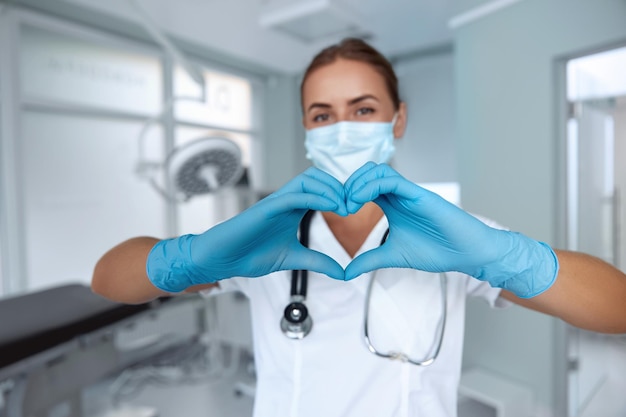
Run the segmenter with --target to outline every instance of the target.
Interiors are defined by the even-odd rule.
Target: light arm
[[[150,301],[158,297],[169,295],[154,286],[150,281],[146,273],[146,260],[150,251],[159,240],[151,237],[136,237],[123,242],[112,248],[101,257],[94,268],[91,285],[93,291],[98,294],[113,301],[131,304],[138,304]]]
[[[130,304],[139,304],[148,302],[159,297],[174,295],[160,290],[153,285],[146,274],[146,262],[149,252],[160,239],[149,237],[136,237],[123,242],[112,248],[101,257],[94,268],[91,285],[93,291],[98,294],[113,301]],[[220,286],[216,283],[195,285],[187,288],[184,293],[196,292]]]
[[[506,299],[517,304],[531,309],[558,317],[570,324],[588,330],[605,333],[626,333],[626,274],[609,264],[593,256],[578,252],[555,250],[560,264],[559,272],[555,283],[547,290],[536,297],[525,299],[519,298],[509,291],[503,290],[501,296]]]

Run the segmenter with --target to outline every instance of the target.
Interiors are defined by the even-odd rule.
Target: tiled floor
[[[214,417],[232,416],[243,417],[252,415],[253,399],[248,395],[236,395],[235,389],[238,383],[252,383],[253,379],[243,371],[238,374],[196,384],[187,384],[160,386],[149,385],[135,396],[125,402],[127,412],[111,413],[107,414],[102,412],[107,407],[103,402],[107,401],[109,381],[92,390],[92,398],[99,398],[100,404],[92,404],[92,409],[85,417]],[[586,351],[592,361],[596,359],[608,363],[606,378],[590,402],[585,405],[579,417],[626,417],[626,337],[608,337],[602,338],[583,338],[581,342],[586,344]],[[604,343],[603,358],[589,353],[598,343]],[[158,409],[158,414],[141,414],[140,409]],[[128,412],[135,406],[136,413]],[[587,366],[594,366],[593,362]]]
[[[235,378],[228,379],[204,384],[173,387],[151,387],[133,400],[134,404],[151,405],[159,410],[159,417],[220,417],[229,416],[243,417],[252,415],[253,398],[235,395]]]
[[[84,417],[228,417],[232,416],[241,417],[252,416],[253,399],[246,395],[236,395],[235,387],[238,382],[252,382],[251,377],[241,374],[194,384],[185,384],[163,385],[149,384],[134,396],[126,399],[115,407],[111,406],[111,402],[109,389],[110,381],[104,382],[98,386],[91,389],[90,402]]]

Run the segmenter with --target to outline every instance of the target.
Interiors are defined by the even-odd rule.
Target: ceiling
[[[264,28],[258,23],[261,13],[271,0],[138,0],[149,15],[165,32],[178,38],[275,70],[292,73],[301,71],[318,50],[339,39],[329,38],[307,42],[271,28]],[[342,2],[359,12],[367,32],[371,34],[370,42],[388,56],[410,53],[450,42],[451,38],[448,22],[461,0],[334,0]],[[127,0],[63,0],[73,5],[78,5],[120,18],[138,22],[140,17]]]

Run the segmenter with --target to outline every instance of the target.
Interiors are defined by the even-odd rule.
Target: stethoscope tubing
[[[290,291],[290,302],[285,309],[281,324],[281,330],[291,339],[302,339],[310,332],[313,324],[312,319],[305,305],[308,283],[308,270],[293,270]],[[364,337],[367,348],[372,353],[380,357],[405,362],[421,367],[430,366],[437,358],[441,349],[447,321],[447,275],[439,273],[442,311],[440,320],[441,324],[437,346],[430,357],[416,360],[401,352],[392,352],[384,353],[377,350],[373,345],[368,331],[369,317],[369,308],[376,270],[371,275],[366,294],[364,309]],[[303,246],[308,247],[309,232],[311,219],[315,212],[310,210],[305,213],[300,223],[300,241]],[[296,320],[289,316],[289,308],[301,309],[307,320],[302,319]],[[384,244],[391,230],[387,229],[381,239],[380,246]]]
[[[384,353],[377,350],[372,343],[369,334],[368,323],[369,325],[369,307],[371,299],[371,294],[375,278],[375,271],[371,276],[367,289],[364,307],[364,340],[369,351],[377,356],[393,360],[398,360],[412,364],[417,366],[424,367],[431,365],[437,358],[441,349],[446,326],[447,316],[447,278],[445,274],[439,274],[440,282],[442,311],[440,320],[441,322],[441,329],[439,333],[437,346],[432,355],[426,358],[417,360],[412,358],[406,354],[401,352],[392,352]]]

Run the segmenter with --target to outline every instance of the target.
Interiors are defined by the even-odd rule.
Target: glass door
[[[588,253],[615,265],[623,270],[626,266],[625,242],[623,225],[626,214],[622,200],[626,193],[626,99],[626,47],[569,61],[567,70],[569,114],[567,130],[567,248]],[[626,401],[619,392],[626,392],[626,379],[619,376],[615,370],[626,365],[626,346],[615,345],[616,337],[581,330],[572,327],[568,329],[568,352],[569,358],[568,389],[568,416],[573,417],[626,415]]]
[[[569,122],[568,153],[569,170],[568,175],[568,204],[569,210],[568,223],[568,243],[569,249],[582,251],[596,256],[609,262],[613,261],[613,241],[612,216],[614,199],[611,154],[613,150],[611,119],[602,104],[593,102],[579,102],[573,104],[574,114]],[[569,417],[582,416],[585,409],[607,379],[606,346],[603,340],[603,336],[571,327],[569,331],[569,344],[568,349],[570,369],[569,376]]]

